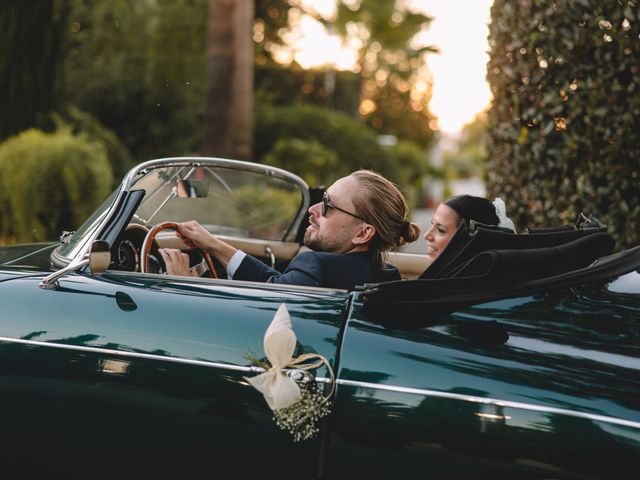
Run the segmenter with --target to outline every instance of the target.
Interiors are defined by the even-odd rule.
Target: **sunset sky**
[[[434,18],[430,28],[424,35],[424,42],[438,46],[441,54],[428,56],[428,64],[434,76],[434,87],[431,110],[438,116],[441,130],[451,133],[457,131],[478,113],[488,106],[491,98],[490,90],[485,78],[488,58],[488,25],[492,0],[411,0],[413,4],[419,5],[428,14]]]

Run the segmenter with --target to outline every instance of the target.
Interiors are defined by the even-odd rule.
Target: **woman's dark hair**
[[[488,225],[498,225],[500,221],[496,213],[495,205],[486,198],[463,194],[450,197],[444,201],[444,204],[451,208],[463,219],[468,223],[472,220]]]

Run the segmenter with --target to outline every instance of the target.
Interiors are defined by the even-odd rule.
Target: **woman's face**
[[[430,226],[425,233],[424,237],[427,242],[427,257],[433,262],[446,247],[457,229],[460,218],[456,211],[449,207],[445,203],[441,203],[436,210]]]

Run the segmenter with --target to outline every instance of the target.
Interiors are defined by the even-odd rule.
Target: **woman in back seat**
[[[445,249],[462,221],[469,223],[472,220],[487,225],[498,226],[515,230],[513,222],[506,216],[504,202],[498,197],[493,203],[485,198],[465,194],[450,197],[439,204],[435,212],[430,226],[424,234],[424,238],[427,242],[427,257],[430,265]]]

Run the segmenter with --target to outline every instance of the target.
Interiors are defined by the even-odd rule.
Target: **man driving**
[[[408,208],[403,196],[394,184],[377,173],[366,170],[360,170],[338,180],[326,190],[323,201],[309,207],[309,225],[305,231],[303,243],[313,251],[301,253],[293,258],[283,273],[269,267],[262,262],[216,237],[194,220],[178,224],[177,235],[189,247],[197,247],[218,259],[226,269],[228,277],[233,279],[345,289],[349,290],[358,285],[401,279],[398,270],[385,262],[388,250],[418,239],[420,231],[419,226],[406,220]],[[160,249],[160,253],[167,267],[167,273],[178,275],[197,275],[190,272],[188,255],[176,249]]]

